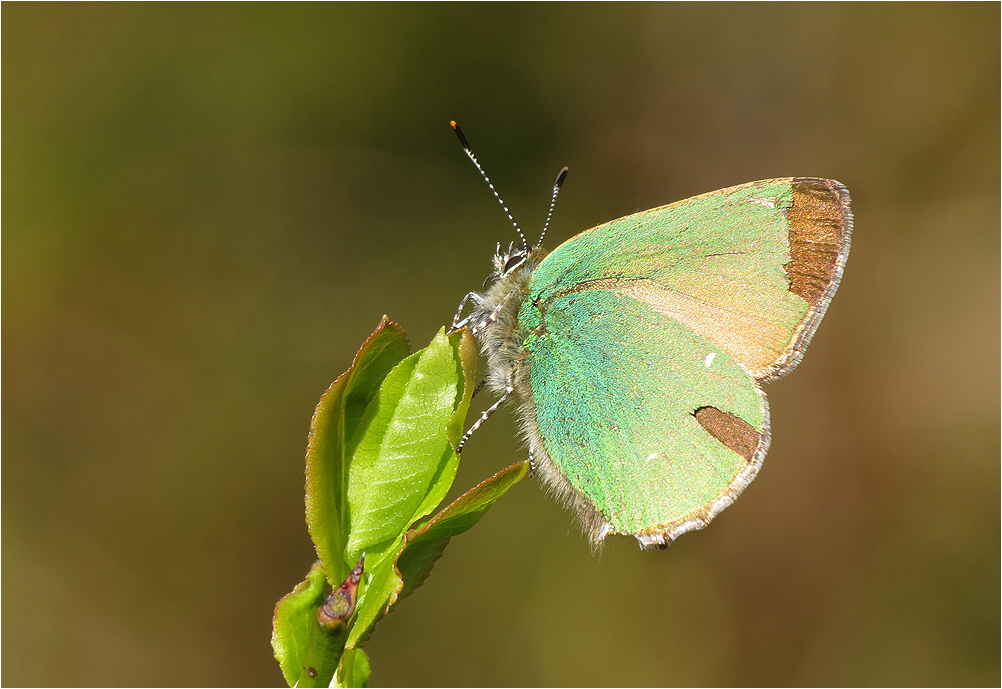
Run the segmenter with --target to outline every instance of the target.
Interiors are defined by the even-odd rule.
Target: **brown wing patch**
[[[712,406],[707,406],[697,409],[693,414],[699,424],[711,435],[727,447],[750,461],[754,455],[762,439],[762,435],[748,423],[739,417],[731,413],[722,411]]]
[[[793,193],[792,205],[787,211],[791,260],[783,267],[790,281],[789,290],[816,307],[824,301],[830,285],[837,277],[836,271],[845,246],[848,212],[847,198],[843,198],[844,188],[832,180],[812,178],[795,178],[792,185]]]

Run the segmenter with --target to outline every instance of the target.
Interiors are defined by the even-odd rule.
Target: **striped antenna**
[[[494,195],[497,199],[522,241],[525,252],[528,253],[528,244],[524,234],[487,175],[486,174],[475,156],[463,132],[455,121],[450,121],[450,124],[454,130],[465,152],[472,161],[489,186]]]
[[[541,246],[551,219],[557,197],[570,169],[565,166],[559,173],[554,184],[551,200],[546,220],[541,234],[535,248],[537,251]]]

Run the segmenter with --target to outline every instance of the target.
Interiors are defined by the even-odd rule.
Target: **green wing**
[[[799,361],[838,284],[848,251],[851,225],[848,193],[839,182],[812,178],[789,178],[755,182],[714,192],[612,221],[584,232],[561,245],[542,262],[531,277],[530,298],[545,303],[569,289],[612,289],[636,298],[720,346],[762,382],[788,373]]]
[[[610,533],[635,534],[644,545],[665,545],[682,532],[702,527],[737,496],[756,474],[769,442],[767,405],[753,378],[738,365],[729,354],[705,338],[644,303],[615,290],[601,289],[567,293],[552,300],[542,311],[526,301],[519,316],[524,325],[540,325],[525,340],[532,401],[523,406],[534,464],[547,482],[574,505],[593,543]]]
[[[577,235],[546,257],[534,271],[518,316],[526,354],[528,394],[523,391],[525,431],[537,466],[551,487],[573,504],[594,542],[611,532],[635,534],[644,545],[664,545],[684,531],[702,527],[738,495],[758,471],[769,442],[767,403],[757,384],[788,373],[800,360],[837,287],[848,251],[852,220],[847,191],[836,181],[812,178],[789,178],[755,182],[714,192],[607,223]]]

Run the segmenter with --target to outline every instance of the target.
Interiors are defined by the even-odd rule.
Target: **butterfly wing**
[[[547,305],[538,330],[524,340],[531,398],[522,409],[534,464],[546,482],[572,503],[592,541],[599,541],[609,533],[634,534],[646,545],[666,544],[683,532],[703,526],[736,497],[757,472],[769,443],[767,402],[751,376],[726,351],[651,306],[615,290],[598,289],[560,295]],[[528,305],[521,316],[532,321],[534,306]]]
[[[710,193],[612,221],[586,231],[562,244],[541,263],[531,278],[530,297],[544,303],[567,289],[610,288],[632,296],[716,343],[762,382],[787,374],[799,362],[838,285],[848,252],[852,221],[848,193],[839,182],[814,178],[788,178],[754,182]]]
[[[535,269],[517,319],[526,336],[522,391],[524,428],[537,466],[550,486],[573,504],[593,542],[610,533],[635,534],[643,545],[664,545],[685,531],[701,527],[732,502],[757,473],[769,443],[767,403],[757,384],[787,374],[799,361],[837,287],[848,251],[852,220],[847,192],[839,182],[812,178],[790,178],[755,182],[711,193],[613,221],[584,232],[561,245]]]

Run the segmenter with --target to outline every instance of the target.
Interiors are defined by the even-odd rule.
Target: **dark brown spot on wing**
[[[829,287],[838,277],[837,268],[840,258],[845,249],[847,227],[849,216],[848,196],[843,187],[833,180],[810,178],[795,178],[792,184],[793,194],[792,205],[787,212],[791,261],[783,267],[790,281],[789,290],[813,306],[817,306],[823,302]]]
[[[755,430],[753,426],[734,414],[722,411],[712,406],[707,406],[697,409],[693,414],[699,424],[711,435],[727,447],[750,461],[758,448],[762,438],[761,434]]]

